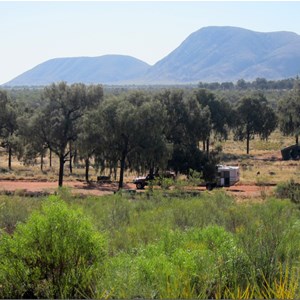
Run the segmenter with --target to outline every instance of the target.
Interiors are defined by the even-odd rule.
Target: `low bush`
[[[69,209],[59,198],[50,197],[39,212],[34,212],[25,224],[18,224],[13,235],[2,234],[0,242],[0,254],[1,258],[0,273],[0,297],[5,298],[74,298],[93,297],[93,287],[98,278],[106,253],[105,238],[94,230],[92,225],[81,211]]]
[[[275,192],[277,197],[283,199],[289,199],[293,202],[297,204],[300,204],[300,184],[295,182],[292,179],[290,182],[278,184]]]

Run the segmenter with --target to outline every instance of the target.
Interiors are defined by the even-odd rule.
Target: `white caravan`
[[[238,166],[234,166],[218,165],[217,168],[217,174],[216,181],[214,182],[210,182],[206,183],[206,189],[211,190],[216,187],[229,187],[233,185],[239,181],[240,179],[240,171]]]

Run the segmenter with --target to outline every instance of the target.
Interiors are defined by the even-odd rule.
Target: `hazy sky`
[[[205,26],[236,26],[262,32],[279,31],[293,31],[300,35],[300,2],[276,1],[256,2],[236,1],[231,2],[203,1],[167,1],[163,2],[155,1],[120,1],[95,1],[91,2],[83,1],[52,2],[38,1],[28,2],[0,1],[0,84],[7,82],[18,75],[51,58],[82,56],[98,56],[106,54],[121,54],[133,56],[150,64],[154,64],[175,49],[186,38],[193,32]]]

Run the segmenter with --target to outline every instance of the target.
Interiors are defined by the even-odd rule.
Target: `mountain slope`
[[[176,49],[152,67],[143,78],[144,81],[153,83],[160,82],[188,82],[211,81],[230,81],[242,78],[250,80],[259,77],[264,77],[268,79],[277,79],[295,76],[300,70],[300,36],[294,33],[288,32],[284,32],[262,33],[234,27],[214,27],[203,28],[193,33]]]
[[[291,32],[279,32],[263,33],[235,27],[221,26],[222,27],[213,26],[203,28],[193,33],[177,48],[164,58],[151,67],[144,62],[129,56],[115,55],[108,55],[97,57],[60,58],[49,60],[24,73],[4,85],[44,85],[62,80],[71,83],[75,82],[113,84],[160,84],[208,82],[217,81],[221,82],[228,81],[235,81],[239,79],[253,80],[259,77],[269,79],[280,79],[294,77],[300,73],[300,36]]]
[[[106,55],[98,57],[85,57],[63,58],[58,58],[49,60],[20,75],[4,85],[18,86],[27,85],[46,85],[53,82],[64,81],[71,83],[80,82],[88,84],[95,83],[101,83],[105,84],[118,83],[129,81],[133,78],[137,77],[144,73],[150,66],[144,62],[130,56],[116,55]]]

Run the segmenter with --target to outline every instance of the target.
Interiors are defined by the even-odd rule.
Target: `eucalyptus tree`
[[[45,142],[43,134],[40,127],[43,121],[43,116],[38,108],[35,111],[25,112],[18,117],[19,131],[18,131],[20,136],[21,142],[23,146],[22,157],[24,163],[29,164],[33,162],[38,157],[40,157],[40,168],[42,172],[43,170],[44,162],[44,158],[48,149],[46,142]]]
[[[249,87],[249,83],[247,82],[243,79],[239,79],[236,84],[237,89],[244,90],[248,88]]]
[[[0,145],[5,148],[8,154],[8,168],[11,169],[12,167],[12,158],[13,150],[19,149],[19,142],[17,134],[18,127],[17,118],[17,110],[18,108],[15,103],[12,103],[8,96],[6,91],[0,90],[0,104],[1,108],[0,113]]]
[[[197,146],[199,141],[205,136],[209,125],[210,114],[207,108],[201,107],[194,95],[185,94],[183,90],[179,89],[175,90],[166,90],[157,95],[157,97],[165,107],[167,113],[167,117],[165,125],[166,138],[174,144],[193,144]]]
[[[102,120],[99,120],[99,108],[86,113],[82,118],[81,123],[79,129],[78,138],[76,142],[76,145],[80,159],[84,161],[85,165],[85,178],[86,182],[89,182],[89,177],[90,161],[93,156],[98,155],[98,157],[104,153],[102,138],[103,136]]]
[[[0,108],[1,106],[0,113],[0,134],[2,130],[4,125],[5,112],[7,103],[8,103],[8,96],[6,91],[0,89]]]
[[[199,143],[206,135],[209,130],[210,113],[208,109],[201,106],[194,95],[185,94],[183,90],[178,89],[176,90],[166,90],[157,95],[167,112],[167,116],[164,129],[167,141],[172,144],[173,148],[172,158],[169,161],[169,166],[177,172],[187,172],[190,168],[195,169],[200,169],[202,162],[203,156],[198,147]]]
[[[165,155],[166,150],[163,137],[164,113],[162,105],[156,101],[152,102],[150,95],[142,92],[134,92],[115,96],[110,96],[102,104],[100,119],[103,130],[103,143],[105,150],[105,157],[109,159],[116,158],[119,162],[120,169],[119,182],[119,188],[123,187],[124,172],[127,167],[136,168],[142,164],[150,166],[159,162]]]
[[[64,166],[65,163],[68,159],[69,152],[68,145],[70,141],[75,142],[78,136],[78,129],[81,124],[81,120],[83,116],[88,110],[97,106],[103,97],[103,91],[102,86],[98,85],[92,86],[86,86],[83,84],[73,84],[69,86],[64,81],[56,84],[53,84],[45,88],[42,95],[43,99],[46,103],[44,108],[41,111],[38,124],[44,142],[49,149],[59,157],[59,186],[63,186]]]
[[[226,140],[228,137],[229,131],[233,124],[233,114],[231,105],[226,101],[222,99],[220,100],[216,98],[215,94],[207,90],[203,89],[199,89],[195,91],[195,95],[198,101],[202,107],[207,107],[210,112],[209,127],[207,128],[206,135],[204,135],[203,144],[203,150],[207,149],[206,150],[209,155],[210,138],[213,133],[214,137],[220,140]]]
[[[164,130],[167,116],[166,111],[161,102],[157,99],[148,97],[144,97],[144,101],[137,106],[136,119],[138,125],[142,130],[141,134],[136,135],[136,149],[128,157],[129,166],[135,170],[142,171],[148,170],[150,174],[153,174],[155,169],[162,168],[166,168],[168,160],[171,154],[172,148],[171,144],[167,140]],[[132,99],[139,97],[136,93]]]
[[[1,106],[0,113],[0,143],[2,140],[2,138],[5,125],[6,116],[7,112],[8,96],[6,91],[0,89],[0,108]]]
[[[287,96],[280,101],[278,105],[278,113],[279,125],[281,132],[285,135],[290,135],[295,137],[295,143],[297,144],[299,143],[300,125],[300,81],[298,77],[294,82],[294,86]]]
[[[136,106],[128,101],[122,97],[111,97],[104,101],[101,113],[101,118],[103,121],[102,125],[105,133],[104,136],[104,140],[106,151],[116,154],[117,158],[120,163],[119,188],[123,188],[123,181],[126,161],[128,154],[136,148],[136,138],[140,133],[136,123]]]
[[[266,97],[263,94],[259,93],[254,95],[246,97],[241,99],[237,105],[236,110],[236,119],[235,134],[235,138],[239,140],[246,140],[246,151],[249,155],[250,147],[250,139],[252,139],[257,135],[266,140],[272,132],[276,129],[277,123],[277,117],[274,111],[268,104]]]

